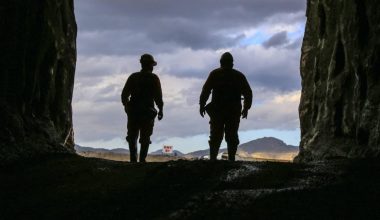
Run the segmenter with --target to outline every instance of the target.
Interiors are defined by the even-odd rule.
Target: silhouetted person
[[[209,142],[210,152],[210,160],[216,160],[223,137],[224,133],[228,148],[228,158],[230,161],[234,161],[237,148],[239,144],[238,131],[241,116],[246,119],[252,103],[252,91],[246,78],[243,73],[233,69],[233,57],[228,51],[221,56],[220,62],[221,67],[212,71],[209,75],[203,87],[200,97],[200,113],[203,118],[206,111],[210,117],[210,138]],[[212,92],[212,101],[206,106],[207,101],[211,92]],[[242,94],[244,98],[244,104],[242,109],[241,98]]]
[[[158,120],[163,119],[163,105],[161,85],[159,78],[156,74],[152,73],[153,69],[157,64],[152,55],[148,54],[142,54],[140,61],[142,69],[138,72],[131,74],[127,80],[123,89],[121,97],[125,110],[128,116],[127,130],[128,130],[126,139],[129,145],[130,155],[130,162],[137,162],[137,140],[140,133],[140,137],[139,141],[141,146],[139,157],[139,162],[145,162],[150,142],[151,144],[150,137],[153,133],[154,121],[156,116],[158,115]],[[157,111],[155,108],[154,103],[156,104],[159,110],[157,115]]]

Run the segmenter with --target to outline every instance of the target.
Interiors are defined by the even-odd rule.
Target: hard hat
[[[153,66],[155,66],[157,65],[157,63],[154,59],[152,55],[148,54],[143,54],[140,59],[140,63],[147,63],[151,64],[152,62]]]

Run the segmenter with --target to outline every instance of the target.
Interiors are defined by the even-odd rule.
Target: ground
[[[188,161],[184,160],[141,164],[135,164],[88,158],[72,155],[48,156],[47,157],[24,162],[1,168],[0,173],[0,219],[280,219],[380,219],[380,162],[375,160],[338,160],[309,164],[280,163],[268,162]]]

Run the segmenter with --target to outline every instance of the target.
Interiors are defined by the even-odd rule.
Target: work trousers
[[[228,147],[237,147],[239,143],[238,130],[240,122],[240,111],[238,112],[234,111],[232,114],[224,113],[217,114],[210,117],[210,146],[213,146],[218,148],[218,150],[223,139],[224,133],[225,135],[225,139],[227,143]]]
[[[128,117],[127,130],[128,128],[126,140],[130,143],[137,144],[137,140],[140,135],[140,137],[139,142],[143,145],[149,145],[151,142],[150,137],[153,133],[154,122],[154,118],[152,119],[145,119],[130,117]]]

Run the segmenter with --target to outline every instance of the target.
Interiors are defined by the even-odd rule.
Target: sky
[[[82,146],[110,148],[129,148],[125,140],[127,117],[122,106],[120,96],[126,80],[130,74],[141,69],[139,61],[141,54],[151,53],[159,64],[153,70],[160,78],[163,92],[164,108],[164,117],[162,121],[156,121],[150,151],[161,149],[163,145],[172,145],[174,149],[185,153],[208,148],[209,117],[202,118],[199,114],[199,96],[203,85],[210,71],[220,66],[219,59],[224,52],[231,52],[234,57],[234,68],[245,74],[253,91],[253,105],[249,112],[247,120],[241,120],[239,132],[241,144],[261,137],[277,137],[289,144],[299,146],[300,134],[298,113],[301,85],[299,69],[301,47],[305,24],[306,1],[302,0],[109,0],[76,0],[75,7],[78,30],[77,46],[78,53],[73,103],[73,119],[76,143]],[[224,140],[221,147],[227,146]]]

